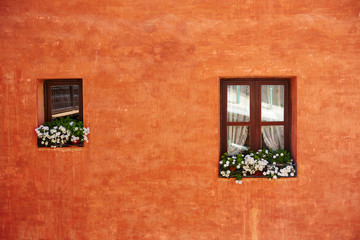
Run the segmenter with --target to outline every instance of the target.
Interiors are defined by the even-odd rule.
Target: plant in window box
[[[87,136],[90,132],[89,126],[88,128],[83,127],[83,123],[80,121],[70,121],[69,124],[69,129],[71,134],[71,138],[70,140],[72,144],[78,144],[85,141],[88,142],[88,138]]]
[[[37,134],[39,146],[48,147],[61,147],[66,145],[70,143],[77,144],[84,141],[88,142],[87,136],[90,132],[90,129],[83,127],[83,123],[80,121],[72,119],[68,117],[59,118],[54,120],[50,122],[46,122],[42,125],[35,129],[35,131]]]
[[[242,184],[242,177],[266,177],[270,179],[276,179],[282,177],[292,177],[296,176],[296,165],[291,158],[289,153],[285,149],[273,150],[261,149],[257,151],[248,150],[233,156],[231,156],[227,153],[224,153],[221,157],[219,163],[220,173],[221,177],[229,178],[236,177],[236,183]]]

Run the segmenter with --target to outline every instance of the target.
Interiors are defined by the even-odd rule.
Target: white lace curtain
[[[232,155],[237,154],[245,149],[246,142],[248,138],[249,132],[249,128],[246,126],[232,126],[228,128],[228,153]],[[262,128],[263,147],[265,147],[273,150],[278,149],[284,148],[283,126],[267,126]]]
[[[265,126],[267,127],[262,127],[262,131],[261,129],[263,140],[265,144],[268,148],[273,150],[277,149],[284,148],[284,141],[283,130],[283,126]]]
[[[284,103],[284,87],[281,85],[262,85],[261,101],[262,103],[262,121],[283,121],[284,111],[283,105]],[[262,134],[263,146],[266,145],[266,147],[273,150],[283,148],[284,146],[284,126],[263,126],[261,130]]]
[[[235,155],[244,150],[245,150],[245,143],[247,139],[249,134],[248,130],[248,126],[230,126],[232,127],[228,127],[228,153],[231,155]]]
[[[250,101],[250,87],[247,85],[233,85],[228,87],[227,91],[228,97],[228,114],[227,118],[228,122],[245,122],[249,121]],[[245,145],[249,144],[247,140],[249,136],[249,126],[229,126],[227,129],[228,148],[227,150],[229,154],[234,155],[246,149]]]

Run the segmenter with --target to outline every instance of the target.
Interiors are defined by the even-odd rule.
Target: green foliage
[[[64,117],[58,118],[50,122],[46,122],[42,125],[47,126],[51,129],[55,127],[55,126],[59,127],[62,126],[68,130],[69,130],[71,135],[80,138],[80,141],[83,141],[84,130],[83,126],[83,122],[78,120],[73,119],[68,116],[66,117]]]

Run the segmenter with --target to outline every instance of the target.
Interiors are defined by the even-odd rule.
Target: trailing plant
[[[219,163],[220,174],[222,177],[229,178],[236,177],[236,183],[242,184],[242,177],[253,176],[261,176],[266,177],[270,179],[276,179],[282,177],[292,177],[296,176],[295,162],[291,158],[290,153],[283,149],[273,150],[263,149],[257,150],[259,151],[248,150],[233,156],[230,156],[228,153],[224,153],[221,157]]]
[[[41,140],[41,145],[53,147],[60,147],[71,142],[81,142],[85,141],[88,142],[88,137],[86,136],[90,133],[90,129],[83,126],[83,121],[75,120],[69,117],[63,117],[54,120],[50,122],[46,122],[35,129],[37,136]]]

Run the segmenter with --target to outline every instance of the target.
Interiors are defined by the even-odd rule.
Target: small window
[[[70,117],[81,121],[83,120],[82,93],[82,79],[54,79],[50,80],[44,80],[44,107],[45,121],[49,122],[57,118],[69,116]]]
[[[221,79],[221,116],[220,120],[221,124],[220,136],[221,140],[221,154],[225,152],[231,155],[235,155],[249,148],[253,150],[263,149],[282,149],[291,150],[291,138],[290,134],[291,130],[290,108],[291,108],[289,92],[290,79],[284,79],[274,78],[268,79],[248,78],[244,79],[234,78],[229,79]]]

